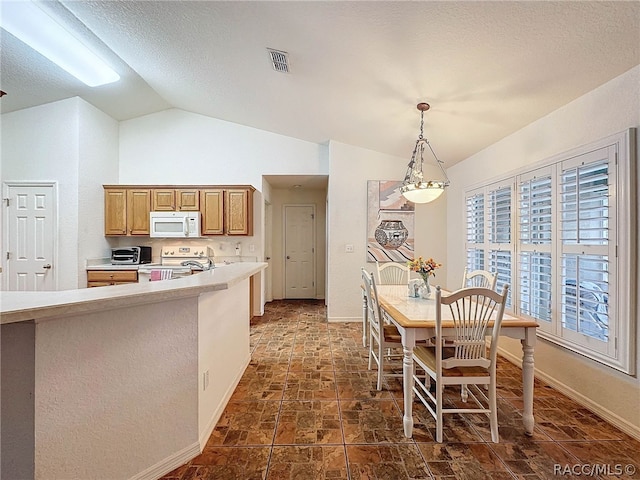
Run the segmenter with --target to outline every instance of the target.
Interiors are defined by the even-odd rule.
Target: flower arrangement
[[[428,276],[435,276],[435,270],[443,265],[438,263],[437,263],[431,258],[425,261],[421,256],[416,259],[412,260],[408,262],[408,267],[413,271],[418,273],[423,279],[426,285],[428,282]]]

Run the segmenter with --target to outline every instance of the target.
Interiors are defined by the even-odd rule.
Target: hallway
[[[414,403],[414,438],[405,439],[402,428],[402,391],[400,379],[387,379],[381,392],[375,390],[376,373],[367,369],[367,349],[362,346],[361,323],[327,324],[324,301],[276,301],[266,304],[264,317],[254,317],[251,326],[251,362],[201,455],[165,476],[163,480],[344,479],[357,480],[390,479],[458,479],[483,480],[560,478],[558,469],[602,467],[611,474],[590,477],[640,479],[639,443],[552,388],[536,381],[534,407],[536,427],[533,437],[524,436],[521,418],[521,370],[504,360],[500,360],[498,378],[500,444],[491,444],[488,423],[483,415],[445,417],[444,444],[434,443],[434,420],[419,402]],[[617,466],[629,469],[615,476]],[[450,400],[460,394],[452,390]]]

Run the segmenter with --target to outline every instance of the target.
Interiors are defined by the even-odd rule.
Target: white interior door
[[[315,231],[315,205],[284,205],[284,219],[285,233],[284,237],[285,249],[285,299],[316,298],[315,275],[315,251],[314,247]]]
[[[6,226],[6,237],[7,252],[4,251],[6,271],[4,277],[6,290],[33,291],[56,290],[57,286],[54,261],[55,243],[55,193],[53,184],[9,184],[5,186]]]

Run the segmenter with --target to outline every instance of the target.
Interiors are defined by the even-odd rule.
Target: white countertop
[[[126,306],[149,303],[183,297],[196,296],[205,291],[223,290],[263,270],[268,264],[263,262],[239,262],[192,275],[169,280],[138,283],[72,290],[31,292],[22,292],[6,291],[0,292],[0,324],[32,320],[42,320],[63,315],[70,315],[101,310],[107,308],[111,309]]]

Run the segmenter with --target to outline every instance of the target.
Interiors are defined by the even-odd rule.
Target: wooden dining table
[[[416,341],[435,337],[436,302],[434,288],[430,299],[409,297],[407,286],[391,285],[378,285],[377,288],[380,305],[386,317],[397,326],[402,338],[403,356],[403,393],[404,407],[403,424],[405,437],[411,438],[413,429],[413,362],[412,355]],[[504,313],[500,335],[520,340],[522,347],[523,419],[526,435],[532,435],[534,428],[533,401],[534,383],[534,349],[538,324],[534,321],[520,318]],[[447,329],[453,325],[447,322],[448,309],[442,309],[443,335],[447,335]],[[491,336],[491,327],[486,333]]]

